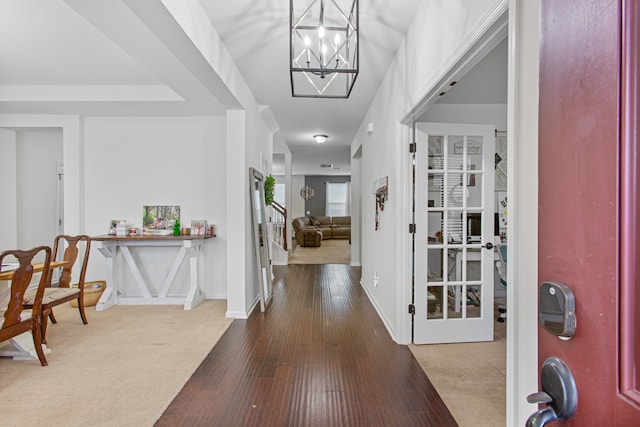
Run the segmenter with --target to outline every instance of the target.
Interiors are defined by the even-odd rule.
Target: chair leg
[[[47,344],[46,337],[46,332],[48,324],[48,320],[52,314],[52,313],[49,309],[48,313],[46,309],[43,312],[42,319],[40,324],[41,338],[42,343]]]
[[[52,310],[50,310],[48,316],[52,323],[56,324],[57,322],[57,320],[56,320]]]
[[[41,334],[41,324],[34,324],[32,332],[33,337],[34,341],[34,345],[38,358],[40,362],[43,367],[48,365],[44,352],[43,347],[43,342]]]
[[[78,298],[78,307],[83,324],[88,324],[88,321],[85,312],[84,307],[84,303],[83,298]]]

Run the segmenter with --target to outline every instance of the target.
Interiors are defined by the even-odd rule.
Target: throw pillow
[[[313,226],[318,227],[321,225],[318,219],[314,216],[310,216],[310,219]]]

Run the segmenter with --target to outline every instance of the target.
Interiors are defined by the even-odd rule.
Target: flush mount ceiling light
[[[290,0],[290,68],[292,97],[328,98],[348,98],[351,92],[359,71],[359,23],[358,0]]]
[[[322,135],[318,134],[313,136],[314,140],[319,144],[325,143],[328,137],[327,135]]]

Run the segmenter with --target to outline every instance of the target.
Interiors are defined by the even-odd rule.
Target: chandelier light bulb
[[[304,37],[304,42],[307,47],[311,45],[310,44],[311,42],[309,37],[307,36]]]
[[[324,38],[325,34],[325,28],[322,26],[320,26],[318,30],[318,34],[321,39]]]
[[[336,34],[334,38],[335,43],[336,47],[340,44],[341,39],[340,34]]]

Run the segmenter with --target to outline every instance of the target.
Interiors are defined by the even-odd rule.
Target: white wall
[[[220,80],[215,82],[208,81],[211,86],[207,88],[221,95],[220,102],[228,108],[226,141],[227,151],[226,165],[227,179],[226,211],[230,229],[234,230],[234,239],[230,240],[227,250],[228,271],[227,316],[238,317],[247,317],[258,301],[258,279],[255,253],[252,241],[252,229],[248,182],[248,168],[252,167],[266,174],[262,167],[262,159],[273,159],[273,133],[260,115],[260,108],[254,96],[227,50],[218,33],[209,20],[200,3],[196,0],[162,0],[163,4]],[[193,73],[197,74],[202,70],[194,69]],[[212,87],[220,83],[220,87]]]
[[[259,278],[254,242],[249,186],[249,168],[253,167],[265,176],[267,171],[262,170],[262,159],[272,159],[272,134],[258,113],[258,106],[252,96],[243,92],[243,101],[250,107],[245,110],[231,110],[227,112],[227,133],[226,138],[227,148],[226,169],[227,187],[226,210],[230,230],[233,230],[233,239],[230,239],[227,252],[228,270],[227,317],[246,318],[256,306],[259,300]]]
[[[181,209],[181,223],[187,227],[193,219],[204,219],[216,225],[216,238],[208,240],[203,250],[201,286],[208,298],[226,298],[227,268],[226,249],[229,233],[226,224],[225,199],[226,195],[225,122],[224,117],[174,117],[148,118],[89,117],[84,120],[84,143],[86,232],[91,235],[106,234],[110,219],[125,219],[138,227],[142,227],[142,206],[147,205],[179,205]],[[96,249],[91,258],[87,280],[105,278],[105,260]],[[144,270],[150,275],[155,271],[165,274],[171,266],[170,260],[150,258]],[[181,279],[183,291],[188,278]]]
[[[244,207],[247,214],[245,220],[245,228],[248,232],[245,247],[245,261],[247,294],[245,300],[245,309],[248,313],[258,302],[260,277],[258,273],[257,259],[253,238],[253,229],[250,198],[249,193],[248,168],[252,167],[258,170],[265,176],[270,172],[263,168],[263,159],[268,159],[270,164],[273,157],[273,135],[259,113],[258,106],[252,94],[248,92],[241,95],[241,103],[247,106],[246,123],[246,137],[245,142],[246,146],[244,172],[246,178]]]
[[[393,337],[397,342],[406,343],[410,338],[408,315],[403,315],[401,308],[406,302],[407,289],[396,287],[409,286],[404,275],[397,272],[408,269],[409,258],[407,248],[398,242],[407,241],[405,237],[399,237],[400,233],[407,233],[403,226],[408,222],[409,201],[406,195],[408,184],[408,160],[407,143],[408,131],[399,123],[419,103],[457,60],[461,49],[486,22],[488,16],[494,16],[500,8],[504,12],[506,2],[495,0],[451,0],[434,2],[423,2],[410,29],[369,110],[352,145],[352,154],[357,150],[359,143],[363,145],[361,168],[362,176],[362,279],[365,289]],[[379,214],[379,231],[374,230],[375,219],[374,196],[370,189],[374,181],[389,175],[389,198],[384,211]],[[370,121],[374,123],[375,131],[369,138],[365,137],[367,125]],[[374,273],[378,274],[378,286],[374,288],[371,283]],[[397,259],[403,264],[388,263],[388,259]]]
[[[361,194],[362,190],[361,186],[362,182],[361,174],[362,164],[362,147],[360,144],[351,158],[351,218],[351,258],[350,265],[355,266],[361,266],[361,239],[362,217],[362,198]]]
[[[291,187],[292,187],[292,212],[291,217],[294,218],[306,215],[305,210],[305,201],[300,195],[300,191],[305,185],[305,175],[293,175]]]
[[[11,249],[18,248],[17,233],[17,174],[16,151],[16,132],[12,130],[0,128],[0,178],[2,197],[5,201],[1,210],[0,208],[0,251]]]

